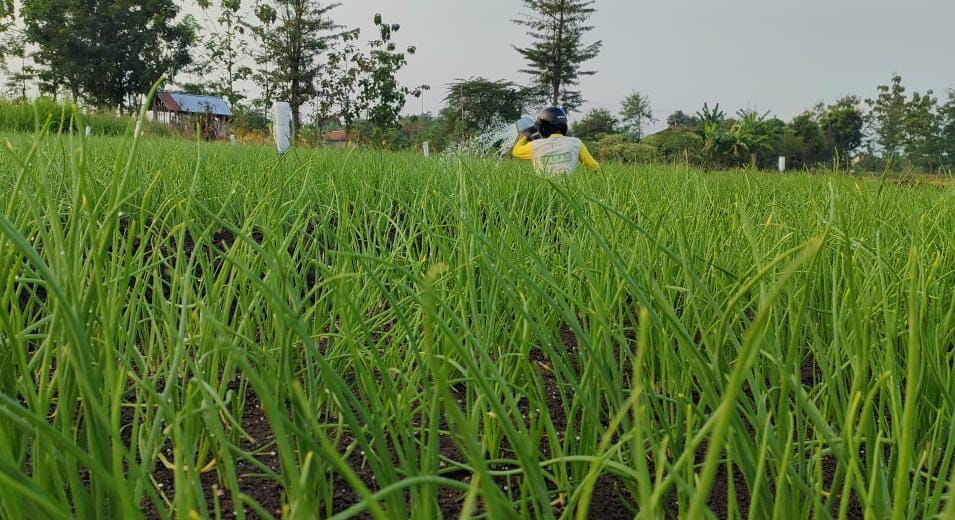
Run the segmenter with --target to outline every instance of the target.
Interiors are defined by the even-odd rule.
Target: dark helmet
[[[544,109],[537,117],[537,127],[540,134],[546,138],[553,134],[557,133],[565,135],[568,133],[568,117],[564,110],[558,107],[552,106]]]

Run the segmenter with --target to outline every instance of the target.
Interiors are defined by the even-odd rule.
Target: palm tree
[[[738,114],[739,118],[730,128],[729,135],[732,143],[731,148],[732,157],[738,166],[748,162],[752,168],[756,167],[758,154],[771,150],[778,136],[778,127],[770,124],[769,111],[761,115],[754,111],[739,110]]]

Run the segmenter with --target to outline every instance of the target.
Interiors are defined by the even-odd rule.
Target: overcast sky
[[[938,94],[955,85],[955,0],[597,0],[588,41],[603,40],[603,52],[588,65],[598,73],[584,79],[580,88],[588,102],[585,108],[602,107],[617,110],[620,100],[635,88],[649,96],[656,118],[663,119],[678,108],[693,113],[705,102],[719,102],[729,113],[745,107],[768,111],[787,119],[819,101],[832,101],[850,92],[866,98],[898,71],[910,90],[934,89]],[[401,45],[414,44],[419,48],[401,78],[409,85],[429,83],[433,90],[425,95],[424,108],[432,112],[440,107],[447,83],[456,78],[480,76],[525,82],[529,79],[518,72],[523,62],[510,45],[528,42],[524,29],[509,22],[523,13],[521,0],[344,0],[333,16],[340,24],[363,27],[363,40],[372,38],[371,19],[379,11],[388,22],[402,24],[396,39]],[[421,111],[421,101],[411,100],[405,112]]]

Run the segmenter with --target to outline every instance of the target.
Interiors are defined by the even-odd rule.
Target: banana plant
[[[732,125],[728,133],[731,140],[731,153],[733,161],[736,165],[742,165],[748,162],[751,168],[756,168],[758,155],[772,149],[774,142],[779,138],[779,127],[770,123],[774,120],[769,117],[769,112],[762,114],[748,110],[739,110],[737,121]]]

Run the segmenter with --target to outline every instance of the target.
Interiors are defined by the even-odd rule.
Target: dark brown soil
[[[548,358],[542,351],[535,349],[530,352],[529,356],[534,367],[539,375],[544,387],[544,398],[547,411],[555,429],[560,432],[564,432],[567,428],[568,420],[565,408],[560,395],[560,386],[554,372],[554,368]],[[527,416],[533,411],[527,405],[527,410],[523,410]]]
[[[605,520],[632,520],[637,512],[631,493],[620,479],[612,476],[601,476],[594,487],[587,518]]]
[[[47,299],[47,292],[45,286],[40,283],[23,285],[18,294],[17,299],[20,311],[25,313],[32,302],[36,302],[34,308],[35,310],[44,305]]]
[[[741,472],[734,467],[732,473],[732,479],[728,478],[725,464],[721,464],[717,469],[707,506],[718,518],[723,519],[729,518],[730,512],[729,501],[730,481],[731,479],[740,518],[748,518],[750,503],[750,493],[744,477]]]
[[[240,443],[240,449],[253,455],[258,461],[277,473],[281,470],[278,457],[275,452],[273,442],[274,436],[259,402],[252,392],[248,392],[242,418],[242,427],[249,437],[244,437]],[[283,488],[281,484],[260,475],[261,470],[249,461],[242,459],[236,461],[236,469],[239,491],[255,500],[262,508],[277,516],[281,514]],[[237,505],[227,488],[221,487],[215,470],[202,474],[201,481],[209,510],[213,511],[217,500],[221,511],[234,512]],[[158,462],[152,476],[157,486],[171,500],[174,487],[174,472]],[[151,502],[146,502],[143,507],[146,518],[158,519],[162,517]],[[251,513],[249,509],[245,507],[245,513]]]
[[[241,425],[251,438],[241,440],[240,448],[277,473],[280,469],[279,460],[274,451],[273,433],[254,393],[248,391]],[[616,477],[604,474],[598,481],[593,491],[588,518],[606,520],[633,518],[637,507],[634,498],[624,482]],[[260,475],[260,469],[247,460],[236,460],[239,490],[275,516],[280,516],[283,502],[283,484]],[[722,463],[718,468],[707,505],[717,518],[728,518],[730,514],[728,495],[732,485],[739,511],[744,518],[748,515],[750,500],[749,489],[742,474],[734,468],[731,476],[727,476],[726,465]],[[209,510],[213,512],[217,501],[219,510],[228,516],[237,506],[228,489],[221,486],[214,470],[202,475],[201,481]],[[359,497],[337,473],[330,481],[333,492],[333,513],[338,513],[359,502]],[[458,489],[442,488],[438,492],[438,503],[443,518],[456,518],[461,512],[466,493]],[[152,475],[160,490],[171,500],[174,487],[173,472],[159,463]],[[356,453],[349,461],[361,480],[372,490],[376,489],[374,476],[368,466]],[[465,459],[449,436],[444,435],[441,440],[440,452],[443,458],[462,463]],[[827,489],[833,484],[837,466],[835,459],[828,457],[822,460],[823,480]],[[857,497],[851,496],[848,519],[863,518],[863,510]],[[146,518],[156,519],[163,518],[148,499],[143,505]],[[471,475],[464,470],[445,473],[445,477],[468,483]],[[508,492],[516,499],[518,495],[519,479],[512,478],[510,482],[501,481],[500,485],[510,484]],[[670,502],[664,515],[675,519],[678,515],[675,502]],[[557,385],[546,369],[540,369],[546,385]],[[123,410],[123,424],[132,423],[133,413]],[[554,399],[548,399],[549,405],[562,410],[559,395]],[[701,446],[697,462],[701,462],[707,447]],[[343,447],[351,442],[347,435],[340,443]],[[371,516],[363,512],[355,518],[366,519]],[[564,416],[555,410],[554,419]],[[532,359],[542,357],[532,352]],[[479,500],[477,514],[482,511]],[[555,505],[555,512],[559,512],[559,505]],[[253,513],[246,507],[246,513]]]
[[[438,493],[438,502],[444,518],[457,518],[460,514],[463,508],[463,503],[467,493],[462,490],[446,487],[442,487]],[[465,458],[460,452],[450,437],[444,435],[441,439],[440,449],[440,453],[443,458],[458,462],[465,462]],[[444,474],[443,476],[466,483],[470,483],[470,473],[464,470],[460,470]],[[479,500],[477,507],[479,513],[481,510]]]
[[[801,382],[804,387],[812,387],[821,380],[822,376],[821,370],[813,355],[810,353],[806,355],[800,368],[800,378]]]
[[[538,349],[532,349],[529,354],[529,359],[539,376],[544,388],[544,402],[549,416],[556,430],[562,433],[566,431],[569,421],[567,411],[561,398],[560,385],[557,378],[553,361],[549,359],[546,353]],[[560,339],[567,355],[564,359],[576,366],[579,356],[579,344],[576,336],[569,326],[563,324],[559,330]],[[529,417],[538,410],[529,410],[529,406],[524,405],[522,411]]]
[[[831,493],[836,495],[835,500],[837,509],[841,498],[842,488],[842,482],[835,482],[838,463],[835,457],[827,456],[822,458],[821,466],[822,472],[823,487]],[[852,520],[864,518],[864,509],[857,495],[853,492],[849,498],[847,512],[847,518]]]
[[[579,341],[572,329],[567,324],[563,324],[560,328],[560,334],[562,342],[566,350],[572,356],[570,357],[575,358],[579,347]]]

